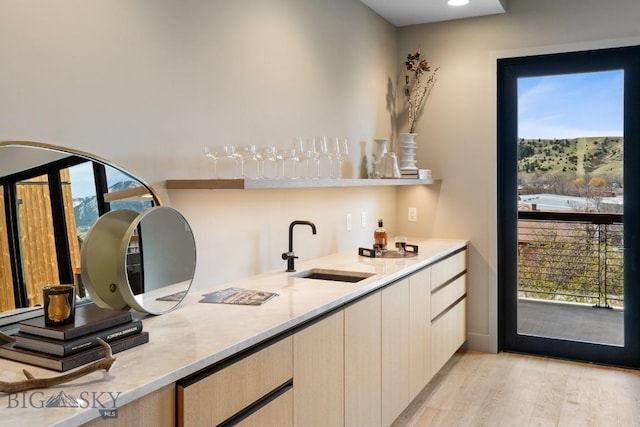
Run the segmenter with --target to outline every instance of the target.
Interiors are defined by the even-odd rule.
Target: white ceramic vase
[[[388,152],[389,139],[385,138],[374,139],[372,166],[371,178],[382,178],[384,174],[383,167],[383,159],[384,155]]]
[[[400,160],[400,171],[407,170],[417,170],[416,161],[415,154],[416,156],[416,144],[415,140],[417,133],[400,133],[401,140],[399,144]]]

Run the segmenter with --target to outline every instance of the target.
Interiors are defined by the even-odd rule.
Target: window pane
[[[3,236],[0,240],[0,311],[10,310],[15,308],[11,262],[8,243],[8,232],[5,214],[4,189],[2,185],[0,185],[0,236]]]
[[[45,175],[16,183],[17,205],[19,224],[19,239],[22,256],[23,271],[29,306],[34,306],[42,303],[42,290],[43,286],[59,284],[59,277],[57,257],[55,245],[49,185],[46,174]]]
[[[518,225],[518,334],[620,346],[624,345],[623,226],[623,170],[624,70],[518,78],[518,209],[521,213]]]

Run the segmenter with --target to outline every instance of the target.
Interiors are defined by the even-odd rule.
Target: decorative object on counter
[[[0,357],[60,372],[68,371],[82,366],[100,359],[104,357],[106,353],[104,346],[100,345],[77,353],[66,356],[57,356],[41,352],[20,348],[15,345],[15,341],[4,345],[0,345]],[[149,342],[149,332],[143,331],[139,333],[112,341],[108,344],[113,354],[115,354]]]
[[[372,156],[373,158],[372,163],[372,167],[371,178],[383,178],[383,157],[388,151],[389,138],[378,138],[374,140],[374,144]]]
[[[405,255],[407,242],[407,238],[403,236],[398,236],[394,238],[395,242],[395,245],[397,254],[401,257]]]
[[[129,210],[120,210],[109,212],[101,217],[88,232],[81,251],[82,279],[92,300],[101,307],[113,308],[123,310],[130,308],[151,314],[163,314],[177,307],[187,293],[193,278],[196,262],[196,252],[194,236],[186,219],[177,210],[167,207],[154,207],[140,214]]]
[[[15,347],[19,348],[36,351],[49,354],[56,356],[66,356],[79,353],[85,350],[99,346],[98,338],[108,343],[115,341],[115,340],[140,333],[143,329],[143,325],[141,320],[136,320],[120,325],[102,330],[77,338],[69,340],[58,340],[19,332],[13,336],[16,341]]]
[[[407,99],[407,110],[409,129],[409,133],[400,133],[401,139],[399,146],[401,159],[399,167],[403,170],[410,170],[417,169],[415,157],[416,151],[415,132],[418,118],[422,111],[424,104],[429,96],[436,81],[436,77],[440,67],[437,67],[432,70],[430,63],[423,57],[419,48],[415,53],[409,53],[404,64],[405,71],[404,94]]]
[[[398,160],[395,152],[387,152],[383,157],[383,178],[392,178],[396,179],[401,178],[401,173],[398,164]]]
[[[374,248],[377,247],[383,251],[387,251],[387,233],[383,225],[383,220],[379,218],[377,227],[374,231]]]
[[[130,311],[123,311],[99,307],[94,304],[88,304],[77,307],[75,320],[73,324],[58,326],[47,326],[43,316],[25,320],[20,322],[18,326],[19,332],[34,335],[61,340],[70,340],[76,338],[105,329],[133,321]]]
[[[113,354],[149,342],[149,334],[143,330],[143,323],[139,320],[132,320],[131,312],[102,308],[92,304],[79,306],[74,324],[59,326],[45,326],[43,317],[25,320],[18,324],[19,332],[9,339],[7,344],[0,346],[0,357],[59,371],[66,371],[97,360],[105,356],[105,348],[100,346],[100,342],[108,342]]]
[[[401,133],[400,135],[401,139],[399,143],[400,153],[401,158],[400,165],[402,172],[409,171],[417,171],[416,160],[416,143],[415,139],[417,134],[413,133]]]
[[[400,255],[398,251],[378,251],[374,244],[374,249],[368,248],[362,248],[362,247],[358,249],[358,255],[370,258],[407,258],[414,257],[418,255],[418,246],[410,244],[405,244],[404,249],[404,253]]]
[[[43,378],[37,378],[24,368],[23,373],[27,379],[21,381],[11,382],[0,381],[0,392],[13,393],[40,388],[45,388],[65,383],[76,379],[95,371],[104,370],[108,372],[116,359],[113,355],[111,347],[101,339],[99,344],[103,346],[105,353],[104,357],[72,372],[53,377]]]
[[[203,303],[216,303],[225,304],[248,305],[261,305],[279,294],[272,292],[259,291],[235,287],[231,287],[223,290],[216,291],[202,295],[205,297],[198,302]]]
[[[76,307],[75,304],[76,300],[75,289],[74,285],[54,285],[43,287],[44,317],[44,323],[48,326],[57,326],[73,324],[75,316]]]
[[[310,226],[312,230],[312,234],[316,235],[316,228],[313,222],[296,220],[290,223],[289,230],[288,240],[289,244],[288,252],[284,252],[282,255],[282,259],[287,261],[287,272],[295,272],[295,259],[298,258],[295,254],[293,250],[293,229],[295,225],[306,225]]]
[[[432,179],[431,169],[401,169],[401,178],[413,179],[430,180]]]

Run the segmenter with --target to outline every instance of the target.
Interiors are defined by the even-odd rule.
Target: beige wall
[[[27,139],[68,146],[97,154],[129,169],[159,189],[165,201],[182,211],[192,224],[199,249],[195,285],[199,290],[231,279],[285,267],[279,254],[287,248],[287,224],[294,219],[313,220],[318,226],[317,237],[302,227],[296,230],[296,250],[303,259],[370,244],[376,217],[383,216],[391,234],[470,238],[470,346],[482,350],[496,350],[495,204],[495,61],[498,57],[640,43],[638,0],[510,0],[508,14],[396,29],[356,0],[237,0],[229,2],[196,0],[64,0],[0,0],[0,139]],[[417,45],[443,70],[418,126],[419,166],[431,168],[443,184],[428,188],[334,189],[259,191],[163,191],[163,179],[207,177],[208,169],[200,147],[222,141],[244,144],[288,143],[294,135],[344,135],[352,141],[351,169],[356,176],[363,153],[360,142],[395,132],[386,99],[389,80],[394,88],[397,65]],[[406,208],[418,207],[418,223],[406,222]],[[344,224],[346,212],[354,216],[354,229],[347,234]],[[367,228],[358,227],[362,210],[368,214]]]
[[[399,60],[419,45],[433,64],[442,66],[439,78],[417,127],[419,143],[418,159],[420,164],[433,170],[434,175],[443,178],[442,185],[419,196],[403,191],[398,204],[401,212],[410,204],[425,204],[433,207],[433,211],[416,224],[422,229],[431,230],[435,236],[469,238],[471,242],[470,260],[469,319],[470,347],[491,351],[497,349],[496,242],[496,58],[636,44],[640,43],[640,2],[629,0],[600,1],[596,0],[509,0],[507,14],[427,25],[399,28]],[[399,213],[397,226],[402,233],[410,234],[418,229],[403,221],[406,215]]]
[[[165,201],[184,212],[195,233],[199,255],[195,286],[201,289],[236,278],[286,267],[280,253],[286,251],[288,224],[297,218],[316,222],[319,235],[313,236],[308,228],[295,228],[295,250],[302,260],[341,250],[353,250],[371,244],[377,216],[385,218],[392,232],[395,218],[395,192],[390,189],[295,190],[275,191],[163,191],[162,182],[167,178],[209,178],[209,164],[202,154],[202,146],[222,143],[267,145],[290,143],[294,136],[345,136],[351,141],[350,175],[357,176],[364,147],[370,147],[373,137],[390,135],[392,120],[386,102],[387,82],[396,75],[396,29],[357,0],[236,0],[232,1],[176,0],[67,0],[58,3],[45,0],[0,0],[0,138],[43,141],[91,152],[125,167],[156,187]],[[352,213],[355,227],[348,234],[345,229],[345,214]],[[360,212],[368,213],[367,227],[359,227]]]

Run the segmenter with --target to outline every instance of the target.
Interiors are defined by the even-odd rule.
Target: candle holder
[[[75,315],[75,287],[72,285],[54,285],[43,287],[44,315],[45,325],[50,326],[59,326],[74,323]]]

